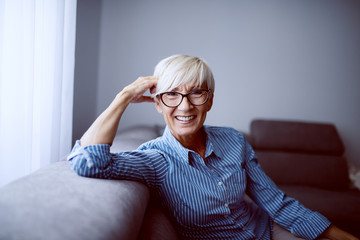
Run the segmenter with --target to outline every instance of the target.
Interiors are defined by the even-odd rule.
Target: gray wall
[[[74,128],[74,139],[80,137],[97,115],[103,111],[121,89],[141,75],[152,75],[153,69],[157,62],[163,58],[176,53],[182,53],[204,57],[212,68],[216,81],[215,100],[213,108],[208,116],[206,124],[231,126],[248,133],[250,121],[255,118],[267,118],[330,122],[336,125],[346,145],[348,159],[360,168],[360,129],[357,125],[360,121],[360,5],[358,1],[312,0],[293,1],[289,0],[281,1],[198,0],[172,1],[163,0],[123,1],[116,0],[88,1],[78,0],[78,18],[75,87]],[[120,129],[137,124],[163,124],[162,118],[155,110],[153,104],[146,103],[129,106],[120,122]]]
[[[101,1],[95,0],[77,0],[77,24],[76,28],[75,69],[74,73],[75,77],[74,86],[73,128],[73,142],[81,137],[82,135],[95,119],[97,114],[97,93],[99,57],[101,3]]]

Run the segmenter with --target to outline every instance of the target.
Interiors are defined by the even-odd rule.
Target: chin
[[[197,134],[201,128],[203,126],[185,126],[187,127],[181,126],[177,126],[179,127],[175,127],[172,132],[173,132],[173,134],[178,136],[185,137],[189,137]]]

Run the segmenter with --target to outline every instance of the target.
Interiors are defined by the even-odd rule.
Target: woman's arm
[[[330,221],[322,215],[307,208],[295,199],[288,196],[276,186],[276,185],[265,173],[258,162],[254,151],[250,145],[245,141],[243,146],[245,163],[244,165],[247,176],[247,193],[261,208],[267,212],[272,220],[295,235],[307,239],[315,239],[331,225]]]
[[[260,206],[269,213],[273,220],[288,230],[291,229],[294,234],[305,237],[301,234],[308,235],[304,238],[312,238],[318,236],[316,239],[345,240],[359,240],[358,238],[338,228],[332,224],[324,217],[321,214],[314,212],[307,208],[295,199],[289,197],[280,190],[277,187],[261,168],[255,157],[255,153],[249,144],[246,144],[246,154],[247,158],[246,163],[246,168],[248,176],[248,193],[255,201]]]
[[[153,93],[157,83],[157,77],[139,77],[138,79],[123,89],[115,98],[107,109],[99,116],[85,133],[79,142],[78,140],[67,158],[72,168],[78,175],[88,177],[111,179],[129,179],[139,181],[151,185],[157,184],[156,180],[162,178],[155,179],[154,174],[164,173],[167,166],[163,156],[159,152],[149,150],[135,151],[112,154],[110,151],[110,146],[114,140],[120,119],[127,106],[132,102],[153,102],[152,97],[142,95],[148,90]]]
[[[320,238],[327,238],[333,240],[358,240],[360,239],[338,228],[334,225],[331,224],[320,236]]]
[[[149,89],[152,94],[155,90],[157,82],[157,78],[153,76],[149,76],[147,77],[140,77],[135,81],[123,89],[115,98],[106,110],[99,116],[85,133],[80,140],[81,146],[85,147],[85,146],[97,144],[107,144],[112,145],[112,143],[116,134],[119,122],[123,113],[127,107],[131,102],[153,102],[152,98],[148,96],[142,96]]]

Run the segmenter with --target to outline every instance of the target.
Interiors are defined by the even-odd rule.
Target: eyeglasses
[[[187,97],[188,101],[193,105],[195,106],[199,106],[204,104],[208,101],[209,97],[210,90],[194,90],[187,94],[184,94],[176,92],[165,92],[160,94],[160,98],[163,104],[167,106],[167,107],[174,108],[178,106],[182,103],[184,97]]]

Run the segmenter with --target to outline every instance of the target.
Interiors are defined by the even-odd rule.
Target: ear
[[[160,101],[155,101],[155,108],[157,109],[158,113],[162,114],[163,112],[162,107],[159,102]]]

